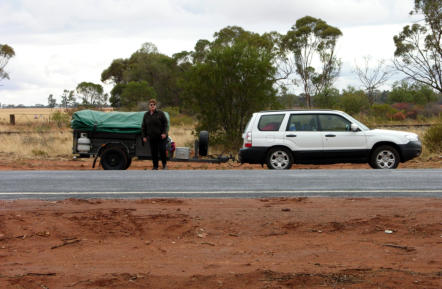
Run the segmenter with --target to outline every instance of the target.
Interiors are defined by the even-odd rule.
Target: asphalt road
[[[128,171],[0,171],[0,199],[45,199],[49,200],[71,198],[135,198],[170,197],[233,198],[240,197],[257,198],[261,197],[312,196],[351,197],[442,197],[442,169],[406,170],[370,170],[291,170],[285,171],[263,170],[206,170]]]

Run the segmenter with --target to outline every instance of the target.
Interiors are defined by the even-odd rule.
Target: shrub
[[[338,103],[339,96],[339,92],[337,89],[333,88],[327,88],[322,92],[314,96],[313,101],[314,106],[316,107],[323,108],[327,108],[331,109],[336,107]]]
[[[340,98],[339,103],[339,107],[346,112],[351,115],[354,115],[359,113],[359,112],[367,110],[369,106],[368,100],[364,92],[360,90],[357,90],[352,87],[348,87],[348,89],[343,91],[342,97]]]
[[[375,117],[381,119],[387,119],[385,118],[391,119],[394,114],[398,112],[398,110],[387,104],[374,104],[371,106],[371,110],[370,113]]]
[[[400,111],[392,115],[392,119],[395,120],[400,121],[405,120],[406,116],[404,112]]]
[[[441,153],[442,151],[442,123],[438,123],[438,124],[431,126],[425,133],[423,137],[423,141],[425,146],[430,152],[435,153]]]
[[[52,113],[50,119],[52,122],[56,123],[59,128],[64,127],[68,127],[70,124],[70,116],[66,113],[64,113],[60,111],[55,111],[57,112]]]

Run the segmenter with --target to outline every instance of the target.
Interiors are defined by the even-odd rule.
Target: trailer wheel
[[[125,170],[129,168],[132,162],[132,158],[130,157],[128,157],[127,162],[125,169]]]
[[[101,155],[101,157],[100,162],[104,170],[123,170],[127,169],[128,165],[128,157],[127,153],[122,150],[118,148],[112,147],[105,149]]]
[[[199,155],[202,156],[207,156],[208,152],[209,135],[208,131],[201,131],[199,135],[199,142],[198,140],[199,146],[198,144],[199,150]]]

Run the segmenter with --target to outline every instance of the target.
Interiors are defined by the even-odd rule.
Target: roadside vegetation
[[[70,127],[70,121],[73,110],[38,108],[29,108],[27,109],[0,109],[0,157],[11,159],[72,159],[72,131]],[[425,161],[429,159],[439,159],[442,152],[442,123],[440,115],[415,119],[395,120],[388,117],[364,113],[359,113],[354,116],[372,128],[392,128],[414,132],[418,134],[423,143],[423,153],[417,160]],[[165,111],[169,112],[171,119],[170,135],[178,147],[193,147],[196,135],[197,120],[192,116],[178,112],[178,107],[165,107]],[[208,154],[230,153],[235,155],[238,150],[232,150],[225,146],[211,142]],[[11,126],[9,116],[11,114],[15,114],[16,124]]]
[[[408,0],[415,5],[410,14],[422,16],[422,21],[404,27],[393,38],[395,45],[394,58],[390,65],[384,60],[377,60],[367,56],[361,61],[356,61],[353,72],[360,82],[359,86],[338,90],[333,86],[340,73],[342,63],[335,49],[343,31],[321,19],[310,16],[299,18],[286,33],[266,32],[261,34],[246,30],[238,26],[228,26],[214,33],[212,40],[203,39],[196,41],[193,51],[180,51],[171,56],[161,54],[153,43],[145,43],[128,57],[115,59],[101,72],[101,81],[112,86],[110,93],[105,93],[102,85],[84,81],[78,84],[75,89],[65,89],[58,98],[50,93],[46,112],[14,110],[16,125],[9,128],[9,114],[5,109],[0,110],[0,131],[25,131],[27,139],[12,139],[20,136],[1,134],[0,152],[20,155],[48,157],[71,154],[70,141],[66,141],[70,117],[75,110],[86,108],[104,110],[135,111],[147,110],[147,100],[154,97],[159,101],[160,107],[171,114],[171,135],[178,146],[191,146],[199,131],[209,130],[211,146],[220,152],[236,154],[242,143],[241,136],[253,112],[270,109],[342,109],[372,128],[396,125],[409,125],[400,129],[408,130],[418,125],[431,125],[417,129],[424,142],[424,158],[429,153],[440,153],[440,135],[442,104],[442,51],[441,44],[442,2],[435,0]],[[0,45],[0,80],[9,77],[3,69],[9,59],[15,55],[13,49],[6,45]],[[405,77],[386,88],[393,74]],[[52,146],[53,141],[60,142],[60,146]]]

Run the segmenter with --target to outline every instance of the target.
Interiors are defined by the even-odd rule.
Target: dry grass
[[[178,126],[171,126],[169,133],[169,135],[176,144],[177,147],[189,147],[193,148],[196,137],[193,135],[194,127],[192,126],[180,125],[176,125]]]
[[[0,131],[5,131],[4,125],[9,125],[10,121],[10,116],[11,114],[15,115],[15,121],[17,125],[27,125],[48,124],[50,120],[50,115],[55,112],[60,110],[63,111],[63,109],[56,108],[52,109],[48,108],[16,108],[14,109],[0,109]]]
[[[36,159],[59,158],[67,158],[72,157],[72,132],[68,129],[56,129],[52,130],[39,132],[31,132],[7,134],[0,134],[0,153],[8,158],[21,159],[26,159],[31,158]]]
[[[28,108],[24,109],[0,109],[0,158],[27,159],[68,158],[72,158],[72,130],[69,128],[59,128],[49,120],[49,116],[59,109],[39,108]],[[172,126],[169,133],[177,147],[189,147],[193,149],[196,137],[193,133],[194,129],[194,125],[185,125],[181,124]],[[393,129],[415,132],[422,139],[427,128],[420,128],[402,127]],[[428,152],[424,146],[422,155],[417,160],[427,160],[437,156]],[[209,154],[217,154],[223,152],[223,147],[210,145],[209,148]],[[9,114],[16,114],[16,126],[9,125]],[[4,132],[19,132],[9,134]]]
[[[72,130],[69,128],[58,128],[57,125],[50,121],[50,115],[60,109],[38,108],[25,108],[23,109],[0,109],[0,157],[12,159],[37,159],[60,158],[72,158]],[[188,125],[171,126],[170,132],[170,136],[178,147],[186,146],[193,148],[195,137],[192,133],[194,128]],[[16,125],[9,125],[10,114],[15,114]]]

